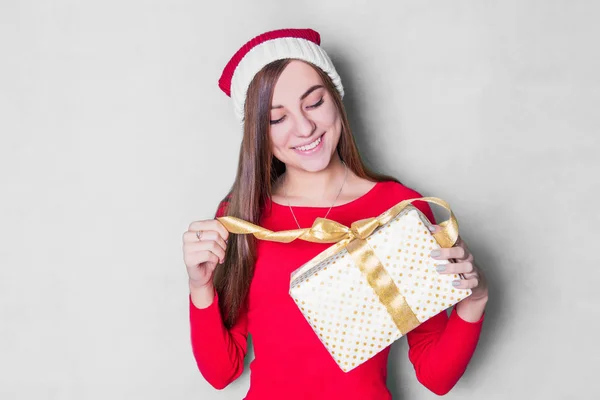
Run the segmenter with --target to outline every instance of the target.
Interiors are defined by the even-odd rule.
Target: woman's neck
[[[294,168],[288,168],[282,176],[276,189],[276,193],[282,196],[286,196],[290,199],[303,202],[307,200],[318,203],[327,202],[331,202],[340,191],[345,180],[346,174],[350,175],[350,171],[346,171],[346,167],[339,157],[335,154],[328,167],[321,171],[317,172],[310,172]]]

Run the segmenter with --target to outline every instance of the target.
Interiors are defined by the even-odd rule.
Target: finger
[[[432,234],[435,233],[436,233],[442,228],[438,225],[434,225],[436,224],[429,226],[429,230]]]
[[[188,249],[189,252],[196,252],[209,251],[216,255],[219,259],[219,263],[223,261],[225,257],[225,251],[217,242],[213,241],[202,241],[194,243],[190,243]]]
[[[207,263],[207,262],[215,265],[216,266],[220,261],[219,257],[212,252],[208,250],[204,250],[197,253],[198,255],[196,262],[198,265],[203,263]]]
[[[209,240],[216,241],[225,251],[227,245],[221,236],[217,232],[213,231],[201,231],[202,233],[199,241],[196,232],[186,231],[183,236],[184,243],[196,243],[200,241],[211,241]]]
[[[223,239],[223,240],[227,241],[229,233],[225,228],[222,223],[215,219],[211,220],[195,221],[190,224],[188,230],[193,232],[210,230],[218,232]]]
[[[455,247],[462,247],[464,250],[466,255],[463,259],[466,261],[472,262],[473,261],[473,257],[465,243],[459,235],[454,246]],[[432,234],[434,234],[441,230],[441,226],[437,225],[433,225],[429,228]],[[459,258],[457,257],[450,257],[447,259],[454,258]]]
[[[435,259],[451,259],[464,260],[469,256],[468,252],[464,248],[459,246],[460,247],[443,248],[431,250],[430,256]]]
[[[203,234],[201,237],[201,241],[208,241],[212,240],[218,244],[225,252],[227,247],[227,243],[217,232],[213,231],[206,231],[206,235]],[[196,236],[195,233],[194,236]]]
[[[457,288],[458,289],[472,289],[476,288],[479,284],[479,280],[475,277],[471,277],[473,278],[466,279],[454,280],[453,283],[453,287]]]
[[[474,272],[474,265],[470,262],[457,262],[459,263],[454,263],[440,264],[436,266],[436,270],[441,274],[466,274]]]
[[[473,277],[475,277],[479,279],[479,274],[477,272],[473,272],[471,273],[467,273],[463,274],[463,275],[465,279],[469,279]]]
[[[183,233],[183,243],[189,243],[198,242],[199,240],[197,234],[198,231],[191,231],[189,230]],[[200,231],[202,232],[202,236],[206,237],[210,231]]]
[[[456,246],[459,246],[464,248],[468,256],[465,259],[465,261],[473,262],[473,256],[464,240],[459,236],[457,241]]]
[[[202,242],[214,243],[215,245],[219,247],[220,251],[222,250],[225,254],[227,247],[227,243],[221,238],[219,234],[213,231],[205,231],[206,233],[210,232],[210,235],[205,235],[208,236],[213,236],[215,240],[211,240],[207,238],[203,235],[200,241],[197,240],[193,242],[188,243],[184,246],[189,246],[191,250],[189,251],[195,251],[192,249],[199,248],[194,246],[196,245],[195,244]],[[203,248],[204,247],[200,247],[202,250]]]

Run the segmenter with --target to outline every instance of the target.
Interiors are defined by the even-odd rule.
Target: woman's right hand
[[[194,221],[189,226],[188,230],[183,235],[183,252],[184,260],[189,278],[190,289],[199,289],[212,287],[212,279],[213,273],[217,265],[224,262],[226,246],[229,233],[217,219],[212,220]],[[200,232],[198,238],[197,233]]]

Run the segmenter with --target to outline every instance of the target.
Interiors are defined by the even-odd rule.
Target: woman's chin
[[[329,166],[331,160],[331,156],[327,157],[323,156],[318,158],[307,160],[300,160],[297,164],[299,168],[305,171],[310,172],[317,172],[321,171],[325,169]]]

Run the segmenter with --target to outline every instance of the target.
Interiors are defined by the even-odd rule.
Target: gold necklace
[[[347,165],[342,161],[343,165],[344,163],[345,171],[344,180],[338,192],[336,197],[333,202],[326,214],[323,218],[327,218],[332,208],[340,195],[346,181],[348,170]],[[284,187],[284,195],[285,197],[293,217],[299,229],[303,229],[300,226],[291,206],[289,199],[287,196],[287,192],[285,186]]]

